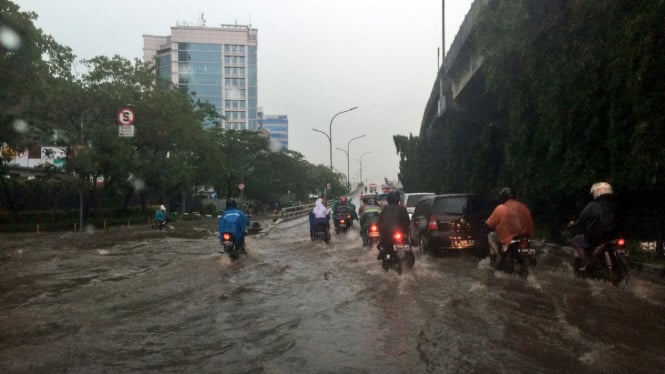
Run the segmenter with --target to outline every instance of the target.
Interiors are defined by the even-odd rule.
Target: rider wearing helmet
[[[573,253],[575,257],[575,263],[578,268],[582,268],[591,258],[590,253],[593,248],[602,243],[613,238],[617,235],[620,228],[618,206],[615,201],[612,186],[606,182],[599,182],[592,185],[590,191],[594,200],[588,203],[581,213],[576,221],[571,225],[578,234],[572,240]]]
[[[524,204],[516,200],[515,192],[510,187],[504,187],[499,193],[500,203],[494,210],[485,223],[492,231],[488,235],[488,239],[490,250],[490,262],[492,266],[498,267],[502,261],[500,247],[505,244],[509,244],[513,237],[522,235],[533,236],[535,231],[534,224],[530,211]]]
[[[360,219],[359,217],[360,228],[360,232],[363,243],[363,246],[371,244],[370,243],[367,235],[367,231],[372,222],[376,222],[381,211],[381,207],[379,206],[375,195],[365,195],[362,200],[363,204],[360,206],[359,211]]]
[[[235,244],[237,248],[245,249],[244,237],[246,228],[249,223],[249,219],[242,211],[238,209],[237,203],[235,199],[229,198],[226,203],[226,209],[218,221],[218,229],[220,236],[220,241],[223,232],[229,232],[234,234],[235,240]]]
[[[346,196],[340,196],[338,200],[334,205],[332,211],[334,216],[341,212],[343,211],[345,212],[348,210],[351,214],[351,221],[349,224],[350,226],[353,222],[353,220],[358,220],[358,216],[355,205],[348,200]],[[337,220],[334,220],[335,226],[336,228],[338,223]]]
[[[399,230],[403,235],[407,235],[409,231],[410,221],[407,209],[399,204],[400,200],[400,193],[397,191],[390,191],[387,196],[387,205],[384,206],[379,216],[378,223],[380,235],[380,241],[378,246],[379,252],[377,259],[384,259],[386,252],[385,248],[390,248],[392,245],[392,239],[394,232]]]

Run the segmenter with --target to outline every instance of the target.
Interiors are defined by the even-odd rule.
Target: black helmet
[[[228,209],[232,208],[237,209],[237,203],[235,199],[231,198],[228,198],[226,204],[226,208]]]
[[[388,204],[394,204],[392,205],[399,203],[400,199],[400,193],[397,191],[390,191],[387,196],[387,200]]]
[[[513,198],[515,198],[515,195],[513,191],[510,187],[506,187],[502,188],[499,194],[499,196],[501,203],[505,202],[510,199]]]

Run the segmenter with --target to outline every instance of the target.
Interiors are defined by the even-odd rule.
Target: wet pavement
[[[376,249],[362,248],[356,225],[347,235],[335,235],[328,245],[310,242],[306,219],[298,219],[271,226],[269,220],[262,222],[264,231],[247,238],[248,254],[233,263],[220,250],[213,219],[174,224],[169,232],[156,232],[147,227],[115,228],[84,233],[3,234],[0,238],[0,372],[66,372],[70,373],[143,372],[315,373],[410,373],[499,372],[549,373],[664,372],[665,366],[665,285],[634,275],[621,286],[573,277],[567,252],[547,246],[538,255],[539,264],[528,279],[493,271],[486,260],[463,254],[440,256],[418,255],[414,269],[400,276],[393,271],[385,272],[376,259]]]

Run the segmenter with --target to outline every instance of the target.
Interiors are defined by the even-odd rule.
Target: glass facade
[[[153,51],[157,66],[157,75],[178,85],[180,90],[189,94],[194,94],[196,99],[213,104],[222,118],[221,125],[227,129],[239,129],[258,130],[257,104],[258,100],[256,30],[243,26],[222,25],[222,28],[172,28],[172,35],[167,37],[148,37],[144,39]],[[244,45],[238,35],[239,31],[247,34]],[[213,40],[215,42],[194,42],[192,41]],[[232,43],[225,42],[226,40],[236,40]]]
[[[277,144],[284,149],[288,149],[288,115],[267,115],[261,112],[258,112],[258,129],[268,132],[271,142],[277,143]]]

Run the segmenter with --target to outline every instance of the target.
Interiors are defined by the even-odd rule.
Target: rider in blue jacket
[[[228,198],[226,205],[226,209],[222,216],[219,218],[218,225],[218,230],[222,241],[222,232],[229,232],[234,234],[236,247],[244,250],[244,239],[246,227],[249,223],[249,219],[242,211],[237,208],[237,202],[232,198]]]

